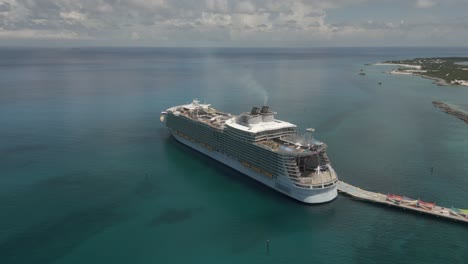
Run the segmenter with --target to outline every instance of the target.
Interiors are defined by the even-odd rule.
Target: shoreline
[[[435,84],[439,86],[446,86],[455,85],[450,83],[449,83],[445,80],[437,77],[433,77],[425,75],[419,74],[413,74],[413,75],[422,77],[423,78],[428,79],[433,81],[433,84]]]
[[[372,65],[381,66],[400,66],[410,68],[420,69],[423,68],[419,65],[404,64],[392,63],[379,62]]]
[[[410,75],[422,77],[422,78],[431,80],[433,81],[432,83],[437,85],[440,86],[445,86],[456,85],[454,84],[449,83],[443,79],[436,77],[429,76],[421,74],[422,73],[412,72],[400,71],[396,70],[392,70],[390,71],[386,71],[383,73],[398,75]],[[463,86],[465,85],[460,85]]]
[[[420,65],[402,64],[398,63],[394,63],[378,62],[371,65],[382,66],[398,66],[408,68],[413,68],[411,69],[393,69],[389,71],[384,71],[384,73],[402,75],[412,75],[419,76],[426,79],[432,80],[435,85],[442,86],[461,86],[468,87],[468,80],[457,80],[450,82],[444,79],[423,74],[427,72],[426,70],[422,70],[422,66]]]

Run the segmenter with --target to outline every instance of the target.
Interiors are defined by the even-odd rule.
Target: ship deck
[[[304,154],[311,155],[316,154],[322,150],[325,146],[326,145],[321,146],[317,145],[315,149],[313,150],[305,148],[301,146],[294,145],[282,140],[276,139],[268,139],[270,140],[265,140],[257,142],[256,142],[258,145],[266,147],[271,150],[275,152],[289,153],[298,154]]]
[[[330,184],[337,180],[336,174],[331,173],[331,171],[322,171],[319,173],[315,173],[315,172],[310,174],[305,177],[299,177],[298,179],[301,184],[312,185],[316,186],[317,185],[325,185]]]
[[[232,116],[226,113],[221,112],[214,109],[213,108],[205,109],[204,108],[205,112],[201,114],[197,114],[196,116],[190,116],[191,112],[188,110],[184,110],[183,108],[179,110],[180,114],[197,122],[200,122],[214,128],[219,129],[223,129],[225,125],[225,122],[232,117]]]

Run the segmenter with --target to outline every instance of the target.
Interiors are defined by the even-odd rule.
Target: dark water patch
[[[130,192],[131,189],[128,188],[129,178],[131,179],[135,173],[128,170],[114,170],[110,169],[108,170],[97,171],[78,170],[48,178],[37,183],[33,188],[38,191],[45,191],[49,193],[65,194],[76,193],[81,196],[83,193],[92,194],[98,194],[104,192],[108,195],[116,194],[119,192]]]
[[[19,145],[11,147],[5,149],[0,152],[0,157],[7,157],[11,155],[19,155],[28,153],[33,152],[46,151],[49,147],[50,146],[43,144],[29,144],[27,145]]]
[[[40,161],[42,153],[46,153],[51,148],[47,145],[43,144],[29,144],[27,145],[17,145],[12,147],[8,147],[0,150],[0,169],[9,169],[16,172],[20,169],[27,169],[35,164]],[[13,172],[11,175],[15,175]]]
[[[34,226],[22,232],[13,235],[9,237],[4,241],[0,243],[0,263],[4,264],[23,263],[50,263],[66,255],[84,241],[101,232],[105,229],[122,221],[125,217],[115,211],[119,204],[116,203],[100,207],[90,208],[69,214],[55,222],[46,221],[40,224]]]
[[[159,137],[157,133],[153,133],[149,134],[146,134],[142,135],[132,136],[128,137],[128,142],[131,143],[132,143],[151,144],[156,143],[160,137]]]
[[[12,158],[10,159],[7,157],[8,158],[0,159],[0,168],[3,169],[7,169],[12,168],[17,172],[22,169],[26,169],[26,170],[33,166],[37,163],[37,160],[33,159],[18,159]],[[16,174],[12,173],[8,175],[14,175]]]
[[[147,174],[148,175],[145,175],[143,180],[140,181],[137,185],[135,189],[135,194],[139,196],[144,198],[148,198],[156,196],[160,194],[160,190],[157,186],[152,176]]]
[[[132,199],[134,187],[134,178],[132,178],[132,174],[125,170],[119,171],[115,170],[113,171],[97,172],[77,171],[60,175],[43,180],[35,184],[25,185],[19,189],[12,193],[0,193],[0,205],[2,217],[0,219],[0,225],[7,230],[22,229],[31,224],[41,222],[48,218],[52,221],[61,217],[65,214],[87,207],[92,207],[101,206],[127,200]],[[8,234],[0,234],[0,238],[2,237]],[[31,216],[26,219],[25,216]]]
[[[189,208],[183,209],[171,208],[163,210],[159,215],[154,218],[149,222],[148,226],[153,227],[166,224],[168,225],[175,224],[186,221],[192,218],[197,214],[201,213],[204,209],[200,207],[196,207],[198,208]]]
[[[36,163],[36,161],[31,159],[27,159],[29,160],[25,160],[15,163],[17,167],[17,168],[21,169],[26,168],[28,168],[32,166]]]

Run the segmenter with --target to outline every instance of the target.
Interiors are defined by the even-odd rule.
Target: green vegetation
[[[442,57],[438,58],[418,58],[407,60],[388,61],[384,63],[400,64],[417,65],[421,66],[421,70],[426,72],[419,74],[424,76],[442,79],[446,81],[447,83],[451,83],[456,80],[468,80],[468,65],[457,64],[457,63],[466,62],[468,61],[468,57]],[[402,67],[398,70],[404,70]]]

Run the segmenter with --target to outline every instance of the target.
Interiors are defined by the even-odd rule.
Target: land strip
[[[397,69],[393,69],[388,73],[395,74],[399,74],[416,75],[435,80],[435,83],[439,85],[455,85],[468,86],[468,65],[465,63],[468,61],[468,57],[440,57],[436,58],[418,58],[406,60],[401,60],[387,61],[375,64],[376,65],[394,65],[398,67]]]
[[[468,113],[464,112],[465,111],[458,110],[454,108],[447,104],[440,101],[433,101],[432,104],[436,107],[440,108],[441,109],[448,114],[453,115],[466,122],[467,124],[468,122]]]

